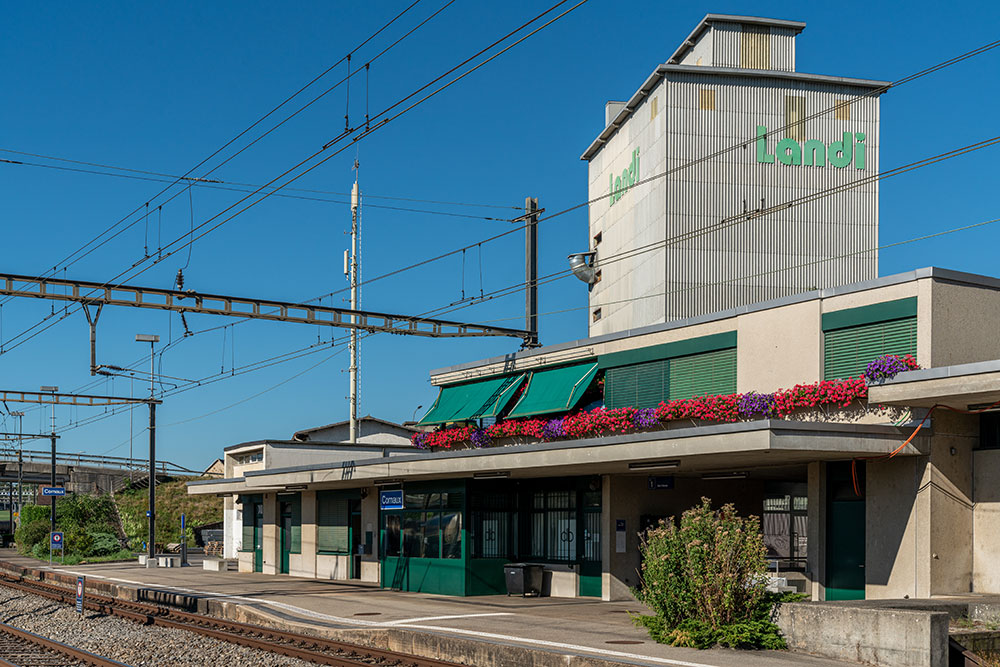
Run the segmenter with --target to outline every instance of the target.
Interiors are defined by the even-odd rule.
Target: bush
[[[85,531],[78,529],[74,529],[65,534],[65,552],[68,554],[75,554],[81,556],[89,555],[94,542],[93,538]]]
[[[50,553],[49,548],[49,544],[47,540],[36,543],[30,550],[30,554],[37,559],[44,560],[48,559]]]
[[[91,556],[104,556],[111,555],[121,550],[121,546],[118,539],[115,535],[104,532],[88,532],[93,544],[86,555]]]
[[[50,514],[51,510],[49,506],[30,504],[21,508],[20,513],[20,520],[23,526],[38,520],[44,520],[48,523],[50,520]]]
[[[637,598],[655,611],[655,616],[637,617],[636,622],[645,627],[656,641],[679,646],[706,648],[719,644],[735,648],[784,648],[785,644],[776,625],[770,620],[770,612],[777,596],[768,596],[765,589],[768,581],[765,549],[759,521],[756,517],[739,517],[730,503],[714,511],[708,498],[702,498],[701,505],[684,512],[678,526],[671,519],[649,530],[642,540],[641,588],[634,591]]]
[[[50,531],[50,523],[48,519],[35,519],[29,522],[22,522],[22,525],[15,531],[15,541],[20,552],[26,554],[32,553],[32,549],[39,543],[44,544],[47,550],[47,543]]]

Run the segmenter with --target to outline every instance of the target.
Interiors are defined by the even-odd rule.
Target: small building
[[[370,417],[359,420],[361,436],[357,444],[346,442],[348,435],[348,421],[295,432],[291,440],[261,440],[237,444],[225,448],[224,470],[218,483],[225,487],[237,484],[247,476],[272,468],[284,468],[314,464],[336,465],[348,469],[357,458],[387,457],[411,452],[408,436],[416,431],[394,423]],[[224,557],[240,558],[243,569],[261,571],[262,566],[265,515],[263,505],[256,494],[224,494]],[[291,525],[300,523],[298,503],[291,503],[281,507],[281,516],[287,515]],[[297,559],[291,558],[278,567],[279,571],[290,572]],[[289,542],[287,546],[290,554],[300,549]],[[328,440],[324,438],[342,436],[345,440]],[[356,569],[360,578],[360,564]]]
[[[220,477],[224,476],[225,470],[225,465],[222,459],[216,459],[213,463],[204,470],[202,474],[205,476]]]

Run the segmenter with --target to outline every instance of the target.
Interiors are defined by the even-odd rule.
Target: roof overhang
[[[702,76],[727,76],[777,79],[855,87],[869,91],[887,88],[891,82],[785,71],[670,64],[662,64],[657,67],[616,116],[584,152],[580,159],[589,161],[618,130],[641,103],[667,74],[692,74]]]
[[[931,407],[937,404],[960,409],[980,409],[1000,401],[1000,360],[989,361],[905,372],[886,382],[869,388],[869,402],[881,404],[914,407]]]
[[[702,34],[706,30],[714,23],[734,23],[783,28],[791,30],[797,35],[806,27],[806,23],[797,21],[750,16],[717,14],[709,13],[702,20],[679,46],[668,60],[668,63],[677,63],[689,49],[693,47]]]
[[[910,428],[884,425],[801,422],[781,420],[765,420],[753,422],[670,428],[666,430],[597,438],[470,450],[420,454],[382,459],[348,461],[338,465],[311,465],[247,473],[242,484],[233,485],[231,480],[188,484],[189,494],[226,493],[257,493],[294,487],[312,489],[350,488],[371,485],[382,479],[400,479],[406,481],[475,477],[477,473],[508,472],[511,478],[520,478],[601,474],[648,474],[649,470],[637,471],[629,467],[665,460],[679,462],[672,474],[682,474],[802,464],[810,462],[887,454],[897,448],[910,433]],[[928,435],[923,434],[898,454],[906,456],[926,453]]]

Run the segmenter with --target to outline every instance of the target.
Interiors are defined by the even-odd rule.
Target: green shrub
[[[78,529],[74,529],[66,533],[65,538],[65,550],[67,554],[75,554],[81,556],[89,555],[94,542],[93,538],[85,531]]]
[[[91,538],[92,544],[87,556],[105,556],[113,554],[121,550],[121,546],[118,539],[115,535],[104,532],[87,532]]]
[[[50,553],[48,540],[36,543],[30,550],[30,554],[38,559],[44,560],[48,559]]]
[[[42,543],[47,547],[47,543],[50,530],[50,523],[48,519],[36,519],[29,522],[23,522],[21,526],[15,531],[15,541],[20,552],[26,554],[32,553],[32,550],[37,544]]]
[[[49,506],[29,504],[21,508],[20,513],[20,520],[22,524],[26,525],[35,521],[40,520],[50,521],[50,516],[51,510]]]
[[[673,520],[663,521],[645,534],[640,546],[643,559],[641,569],[641,588],[635,590],[636,597],[655,612],[655,616],[642,616],[635,619],[657,641],[678,646],[707,648],[718,644],[735,648],[784,648],[785,644],[776,625],[771,621],[770,612],[778,596],[768,596],[765,589],[768,581],[766,555],[759,520],[755,517],[739,517],[730,503],[714,511],[708,498],[702,498],[702,504],[684,512],[677,526]]]

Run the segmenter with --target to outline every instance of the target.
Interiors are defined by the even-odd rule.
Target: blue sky
[[[929,3],[625,3],[592,1],[298,180],[293,187],[343,193],[349,191],[356,156],[367,203],[434,211],[419,213],[367,206],[363,212],[363,276],[369,278],[507,230],[513,225],[481,217],[510,218],[531,194],[551,213],[586,199],[586,166],[578,157],[602,128],[604,101],[627,98],[708,12],[758,15],[806,21],[797,49],[798,71],[892,81],[996,39],[1000,10],[991,3],[964,3],[960,10]],[[406,5],[399,3],[138,3],[110,2],[98,4],[6,5],[0,44],[0,148],[170,174],[182,174],[337,60]],[[142,359],[149,347],[133,342],[136,332],[157,333],[170,345],[159,364],[168,393],[196,378],[213,382],[168,396],[159,413],[159,457],[195,467],[207,465],[228,444],[263,438],[288,438],[295,430],[347,418],[347,358],[342,345],[254,372],[233,374],[256,361],[297,350],[344,333],[300,325],[251,322],[189,336],[177,314],[109,308],[100,316],[98,363],[126,366]],[[0,163],[1,272],[35,275],[46,270],[136,207],[152,200],[150,217],[65,270],[67,277],[104,282],[239,199],[239,192],[199,187],[164,204],[160,183]],[[135,278],[134,283],[169,288],[180,266],[193,290],[297,301],[345,288],[341,255],[349,243],[349,207],[336,194],[288,193],[340,202],[271,197],[194,244]],[[996,135],[1000,55],[1000,48],[896,89],[882,97],[881,163],[886,169]],[[386,107],[548,6],[526,2],[482,3],[459,0],[372,65],[368,76],[351,79],[349,113],[352,124]],[[881,190],[881,239],[884,244],[1000,216],[994,201],[997,147],[884,181]],[[73,314],[9,352],[11,338],[53,312],[53,302],[19,299],[0,306],[2,388],[29,389],[51,384],[101,393],[145,392],[145,382],[119,378],[90,384],[88,328],[82,313]],[[363,341],[362,412],[401,422],[422,413],[435,398],[428,369],[516,350],[518,341],[505,339],[444,340],[374,336]],[[523,236],[517,233],[465,253],[464,279],[460,255],[364,287],[363,306],[376,311],[420,313],[523,279]],[[265,183],[323,146],[343,129],[348,90],[342,86],[211,175],[228,183]],[[882,275],[930,265],[996,275],[994,245],[1000,228],[988,227],[882,252]],[[60,408],[57,415],[64,450],[128,455],[129,417],[124,413],[72,428],[78,421],[104,411]],[[541,287],[541,311],[577,309],[540,317],[543,344],[586,336],[586,287],[569,277]],[[566,255],[587,245],[586,208],[540,225],[541,274],[562,270]],[[520,294],[448,313],[449,318],[522,326],[523,298]],[[443,5],[424,0],[353,58],[356,67]],[[192,332],[230,324],[222,318],[188,315]],[[135,413],[136,455],[145,452],[144,413]],[[318,82],[317,93],[347,73],[343,64]],[[36,408],[25,419],[25,431],[48,426]],[[376,195],[491,207],[374,199]],[[2,159],[54,163],[1,151]],[[324,302],[346,306],[344,292]]]

